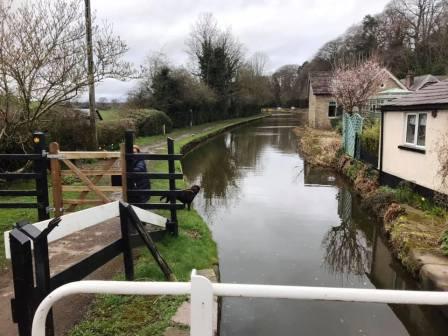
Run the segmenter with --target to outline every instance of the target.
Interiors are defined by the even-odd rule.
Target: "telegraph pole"
[[[87,56],[88,79],[89,89],[89,115],[91,138],[91,150],[97,150],[98,146],[98,143],[96,127],[96,119],[95,96],[94,66],[93,59],[92,27],[91,10],[90,0],[85,0],[85,14],[86,34]]]

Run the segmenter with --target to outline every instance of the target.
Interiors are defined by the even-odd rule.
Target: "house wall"
[[[308,118],[308,123],[310,127],[317,128],[322,128],[327,129],[331,128],[330,120],[328,117],[328,110],[329,102],[335,100],[330,96],[314,95],[313,91],[311,86],[310,86]]]
[[[308,125],[311,127],[316,128],[315,124],[316,104],[316,97],[313,92],[311,85],[309,85],[309,99],[308,118]]]
[[[330,119],[328,116],[328,112],[329,102],[331,101],[335,101],[334,97],[328,96],[324,96],[318,95],[320,96],[315,96],[316,101],[315,104],[315,122],[316,128],[325,129],[329,129],[331,128],[331,124]]]
[[[438,150],[443,136],[446,136],[448,121],[448,110],[446,111],[439,111],[436,118],[432,117],[430,110],[428,113],[426,129],[425,152],[424,154],[401,149],[397,147],[404,144],[405,136],[405,118],[406,112],[384,112],[383,147],[383,161],[382,170],[387,173],[432,190],[448,193],[448,188],[442,185],[442,180],[438,174],[440,168],[440,164],[438,158]]]

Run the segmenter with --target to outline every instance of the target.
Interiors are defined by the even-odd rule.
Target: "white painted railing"
[[[75,282],[59,287],[44,299],[39,306],[34,317],[32,328],[32,336],[45,336],[45,322],[48,312],[55,303],[66,296],[85,293],[94,294],[143,295],[191,295],[191,336],[212,336],[213,330],[212,320],[213,312],[213,296],[239,297],[278,298],[288,299],[357,302],[372,303],[401,304],[436,305],[448,305],[448,292],[386,290],[342,288],[287,286],[212,283],[207,278],[200,276],[193,270],[190,282],[134,282],[112,281],[83,281]]]

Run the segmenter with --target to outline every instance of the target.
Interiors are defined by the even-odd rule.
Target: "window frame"
[[[406,114],[405,112],[404,129],[404,143],[406,146],[424,150],[426,147],[426,136],[427,132],[426,132],[428,117],[428,113],[426,112],[407,112]],[[426,115],[425,134],[425,145],[417,145],[420,119],[421,114],[422,115]],[[410,116],[415,116],[415,130],[414,135],[413,142],[407,142],[408,120],[409,115]]]
[[[328,104],[327,117],[330,119],[336,119],[340,117],[340,115],[338,115],[338,105],[336,101],[329,101]],[[330,116],[330,107],[332,107],[334,106],[334,116]],[[334,105],[332,105],[333,103]]]

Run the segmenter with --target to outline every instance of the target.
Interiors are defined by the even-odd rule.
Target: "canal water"
[[[185,157],[183,164],[184,173],[189,183],[201,185],[202,190],[195,200],[194,207],[208,222],[218,246],[220,264],[221,282],[232,283],[319,286],[362,288],[417,289],[416,285],[391,256],[373,220],[360,208],[358,200],[342,178],[330,171],[311,167],[298,155],[296,138],[291,129],[301,121],[299,115],[279,114],[221,135],[204,144]],[[438,309],[428,307],[376,304],[298,301],[278,299],[223,298],[221,318],[221,336],[308,335],[416,335],[420,336],[447,335],[448,323]]]

